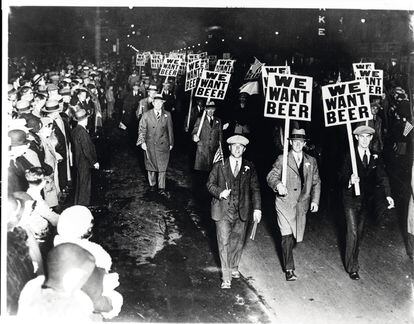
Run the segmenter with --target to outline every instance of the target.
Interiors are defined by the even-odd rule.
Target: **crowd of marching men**
[[[80,319],[93,315],[102,318],[112,318],[119,313],[123,298],[115,289],[118,284],[117,274],[111,271],[111,258],[103,248],[89,240],[94,218],[89,210],[91,190],[90,178],[92,169],[99,169],[99,162],[92,142],[102,136],[103,120],[115,118],[119,127],[127,133],[132,144],[143,145],[140,137],[145,113],[154,108],[156,98],[162,101],[161,105],[172,119],[173,132],[176,138],[188,132],[192,142],[200,141],[199,123],[204,109],[209,110],[214,106],[214,114],[220,118],[221,137],[215,140],[214,147],[206,158],[208,166],[200,166],[206,161],[196,160],[194,166],[196,170],[210,171],[218,143],[235,134],[243,135],[251,141],[247,157],[254,162],[256,158],[268,154],[273,161],[283,148],[283,123],[277,120],[264,121],[263,114],[264,99],[259,91],[251,93],[238,91],[244,78],[233,77],[225,102],[207,102],[202,98],[190,98],[195,101],[190,112],[188,95],[184,91],[184,77],[167,78],[159,77],[156,70],[131,68],[106,62],[99,66],[83,61],[76,65],[69,60],[60,62],[60,70],[37,69],[36,65],[23,59],[11,61],[9,74],[7,115],[9,149],[8,186],[8,280],[9,313],[32,316],[40,309],[48,314],[78,314]],[[388,153],[397,163],[410,152],[409,136],[411,129],[407,126],[412,120],[409,99],[399,79],[388,76],[383,97],[372,98],[371,106],[374,119],[367,124],[376,130],[371,146],[374,151]],[[316,75],[314,79],[314,97],[320,96],[320,85],[336,82],[337,75]],[[320,159],[321,141],[304,148]],[[71,191],[75,192],[74,205],[62,211],[63,204]],[[299,123],[292,128],[303,128],[313,134],[309,124]],[[396,169],[396,173],[405,171],[406,160],[402,168]],[[270,144],[269,150],[263,150],[263,143]],[[66,310],[56,308],[57,304],[67,306]]]

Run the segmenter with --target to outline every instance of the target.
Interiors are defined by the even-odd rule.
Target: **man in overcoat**
[[[382,189],[383,196],[387,201],[389,209],[394,207],[394,202],[391,196],[389,181],[381,157],[370,150],[369,146],[374,134],[375,130],[368,126],[359,126],[353,131],[358,143],[355,153],[358,175],[353,173],[350,155],[347,156],[341,169],[339,178],[342,185],[342,190],[343,202],[347,227],[346,240],[345,263],[345,267],[352,281],[361,279],[358,272],[359,268],[358,256],[366,218],[369,212],[372,212],[375,201],[375,191],[378,187]],[[355,183],[359,183],[360,191],[360,195],[356,196],[354,189]]]
[[[91,195],[91,170],[94,168],[99,170],[99,164],[97,161],[97,157],[95,147],[87,130],[86,129],[88,121],[88,117],[87,113],[84,109],[80,109],[75,112],[74,118],[78,123],[76,127],[72,131],[72,135],[74,151],[74,161],[76,176],[76,184],[74,204],[77,205],[89,206]]]
[[[247,225],[252,216],[255,222],[259,223],[261,219],[261,200],[260,189],[257,175],[254,165],[250,162],[242,158],[244,152],[248,143],[248,139],[240,135],[235,135],[226,140],[229,145],[230,156],[224,162],[220,161],[214,164],[209,176],[207,184],[207,188],[209,192],[213,197],[211,203],[211,217],[216,222],[217,239],[221,265],[222,277],[221,289],[227,289],[231,288],[231,282],[232,278],[240,278],[240,274],[238,268],[241,257],[247,229]]]
[[[192,132],[193,140],[197,145],[194,167],[195,170],[210,172],[212,167],[214,155],[216,152],[222,140],[223,136],[221,120],[214,116],[215,108],[215,102],[210,102],[205,106],[206,114],[202,126],[200,126],[201,121],[201,117],[197,119]],[[197,134],[200,127],[202,128],[199,136]]]
[[[144,113],[140,121],[138,139],[136,145],[141,146],[145,153],[145,167],[148,173],[148,178],[150,187],[150,191],[154,191],[158,180],[158,190],[159,194],[169,199],[169,193],[165,191],[166,170],[167,170],[169,160],[170,152],[174,145],[173,125],[172,121],[171,114],[163,109],[163,105],[164,101],[161,94],[156,94],[153,101],[154,109],[148,111]]]
[[[267,182],[270,188],[276,192],[275,204],[277,215],[277,219],[282,237],[281,242],[283,261],[283,265],[286,275],[286,281],[295,281],[297,277],[294,272],[295,268],[293,254],[293,249],[295,242],[302,242],[306,223],[306,216],[310,206],[310,212],[317,212],[319,204],[321,185],[316,159],[303,152],[303,148],[306,142],[306,135],[304,129],[293,129],[291,136],[289,140],[292,147],[287,156],[287,175],[286,184],[282,184],[282,175],[283,155],[279,155],[271,170],[267,176]]]
[[[130,139],[135,143],[136,139],[137,129],[138,125],[138,121],[136,117],[136,112],[139,105],[139,101],[143,98],[139,92],[139,86],[136,82],[132,88],[132,90],[125,97],[123,103],[123,114],[121,120],[123,124],[127,126],[127,132]]]

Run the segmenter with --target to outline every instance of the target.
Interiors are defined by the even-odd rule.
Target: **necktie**
[[[209,123],[210,123],[210,127],[214,126],[213,125],[213,118],[210,118]]]
[[[161,116],[160,112],[157,112],[156,115],[157,120],[161,119],[160,118],[160,114]]]
[[[363,160],[363,164],[365,168],[368,166],[368,158],[366,150],[364,151]]]
[[[239,171],[239,167],[237,159],[236,162],[234,170],[234,177],[237,177]]]

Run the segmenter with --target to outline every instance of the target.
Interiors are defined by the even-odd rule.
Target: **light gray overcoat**
[[[312,202],[319,204],[321,188],[321,183],[316,159],[303,152],[303,160],[304,184],[301,191],[301,181],[298,168],[291,150],[288,154],[286,187],[288,192],[286,196],[278,195],[276,187],[281,182],[282,176],[282,169],[283,155],[279,156],[274,164],[272,169],[267,176],[268,185],[276,192],[275,204],[277,213],[278,224],[282,235],[286,235],[293,234],[298,242],[302,242],[306,223],[306,215]]]

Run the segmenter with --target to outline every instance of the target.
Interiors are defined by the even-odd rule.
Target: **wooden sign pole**
[[[347,123],[346,126],[347,126],[347,130],[349,145],[351,161],[352,169],[353,175],[354,173],[357,177],[358,175],[358,173],[356,159],[354,145],[352,134],[352,132],[351,123]],[[355,188],[355,195],[358,196],[360,195],[360,189],[359,182],[358,182],[354,184]]]
[[[194,89],[195,88],[191,89],[190,98],[189,108],[187,121],[186,125],[186,129],[187,133],[189,131],[190,117],[191,117],[192,105],[193,99]]]
[[[286,117],[285,121],[284,134],[283,149],[283,153],[282,172],[282,182],[286,187],[287,173],[287,164],[288,152],[288,148],[289,144],[288,143],[288,139],[290,131],[290,119]]]
[[[199,127],[197,132],[197,136],[199,139],[201,132],[201,131],[203,124],[206,114],[206,107],[203,112],[203,114],[201,118]],[[210,99],[210,98],[211,97],[207,98],[206,105],[209,103]]]

